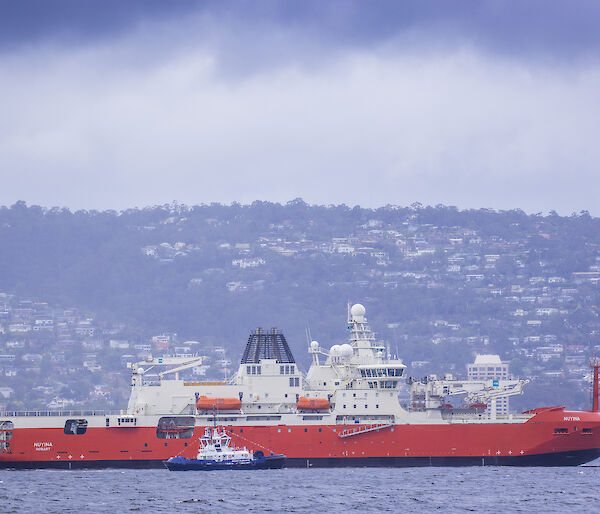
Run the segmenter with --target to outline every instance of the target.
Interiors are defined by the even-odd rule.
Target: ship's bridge
[[[362,378],[402,377],[406,366],[402,364],[381,363],[383,364],[358,365],[358,369]]]
[[[392,359],[384,344],[377,341],[367,322],[364,305],[356,304],[348,308],[348,318],[349,342],[341,345],[333,345],[328,351],[321,347],[317,341],[310,342],[309,351],[313,357],[313,362],[306,379],[306,387],[314,390],[331,391],[339,389],[396,389],[407,367],[399,359]],[[320,363],[320,356],[326,357],[325,364]]]
[[[360,365],[357,368],[360,375],[362,384],[367,386],[371,389],[396,389],[404,373],[406,366],[399,362],[390,360],[374,364]]]

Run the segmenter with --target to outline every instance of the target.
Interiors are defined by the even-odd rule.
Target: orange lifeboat
[[[196,403],[196,408],[199,410],[240,410],[242,405],[241,401],[236,398],[209,398],[205,396],[200,396]]]
[[[487,408],[487,404],[485,403],[474,403],[469,406],[469,408],[474,409],[485,409]]]
[[[299,397],[297,404],[297,409],[305,411],[306,410],[313,411],[324,410],[328,410],[330,407],[329,401],[325,399],[315,399],[303,397]]]

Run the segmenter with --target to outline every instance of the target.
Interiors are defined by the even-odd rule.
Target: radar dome
[[[137,372],[139,375],[143,375],[145,372],[145,370],[144,369],[140,367],[141,368],[138,368]]]
[[[362,317],[365,315],[366,311],[365,307],[361,304],[356,304],[351,307],[351,314],[353,318]]]
[[[311,350],[316,351],[319,349],[319,343],[316,341],[312,341],[310,344],[310,346]]]
[[[330,355],[333,356],[338,356],[339,354],[340,346],[338,345],[333,345],[330,349]]]
[[[340,356],[344,358],[349,358],[353,356],[353,349],[351,345],[346,343],[340,346],[338,351]]]

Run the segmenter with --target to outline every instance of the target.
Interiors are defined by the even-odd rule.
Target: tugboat
[[[216,426],[206,428],[204,434],[200,439],[200,446],[196,459],[191,459],[179,456],[169,458],[164,464],[170,471],[207,470],[240,469],[278,469],[285,466],[286,456],[281,454],[277,455],[272,454],[267,456],[261,451],[256,451],[252,454],[247,448],[230,447],[231,438],[223,428],[221,432]]]

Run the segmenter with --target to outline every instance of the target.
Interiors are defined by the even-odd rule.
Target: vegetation
[[[365,303],[372,324],[394,352],[408,361],[427,361],[415,374],[436,371],[449,366],[462,373],[475,352],[500,353],[504,359],[515,359],[514,371],[533,375],[552,366],[514,350],[532,348],[527,337],[553,335],[562,345],[584,344],[588,353],[600,342],[598,315],[600,296],[596,282],[573,283],[573,272],[594,270],[600,258],[600,220],[584,212],[567,217],[485,209],[461,211],[449,206],[387,206],[377,209],[344,206],[311,206],[298,199],[284,205],[258,201],[251,204],[185,206],[174,204],[122,211],[81,211],[16,204],[0,208],[0,291],[93,313],[102,324],[126,323],[132,340],[144,341],[154,334],[176,331],[180,340],[210,338],[225,346],[233,357],[240,353],[248,331],[257,326],[277,326],[285,332],[300,363],[306,366],[306,329],[326,346],[345,340],[346,301]],[[558,315],[544,317],[541,326],[527,325],[537,307],[556,307]],[[524,306],[513,301],[530,294],[536,305]],[[515,319],[514,312],[519,305],[530,312],[524,319]],[[233,264],[236,259],[258,259],[251,265]],[[554,288],[547,278],[558,277],[565,281]],[[460,262],[460,271],[451,271],[454,262]],[[523,286],[523,291],[514,294],[512,286]],[[557,367],[563,370],[565,350]],[[576,292],[564,293],[571,286]]]

